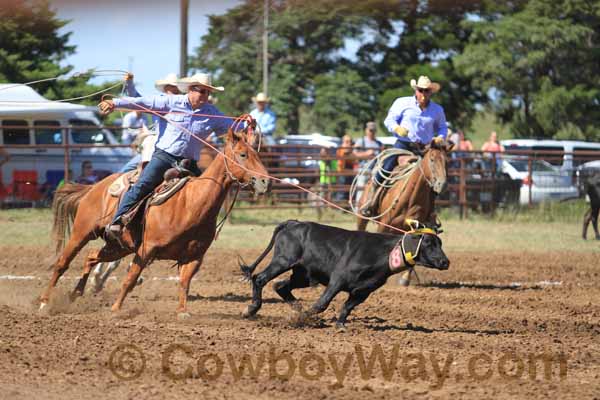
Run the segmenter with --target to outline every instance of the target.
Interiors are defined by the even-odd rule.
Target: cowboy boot
[[[373,183],[374,188],[375,192],[371,199],[369,200],[368,204],[365,208],[361,210],[361,214],[365,217],[370,218],[376,215],[378,211],[380,199],[382,198],[382,196],[386,189],[385,187],[377,185],[376,183]]]

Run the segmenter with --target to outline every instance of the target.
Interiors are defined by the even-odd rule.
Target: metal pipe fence
[[[600,151],[578,151],[571,153],[556,151],[528,151],[513,150],[502,153],[487,153],[476,151],[451,153],[448,162],[448,190],[437,198],[436,205],[455,209],[464,218],[471,212],[493,212],[497,209],[512,206],[526,206],[544,201],[563,200],[583,196],[580,165],[588,161],[600,160]],[[100,143],[72,143],[72,130],[103,129],[99,127],[50,126],[37,128],[52,128],[60,132],[60,144],[0,144],[0,163],[4,162],[1,154],[9,153],[10,159],[1,166],[0,199],[2,207],[8,207],[49,205],[53,191],[61,180],[72,181],[70,171],[85,161],[90,161],[101,178],[119,170],[134,154],[129,145]],[[353,153],[351,148],[327,149],[318,146],[302,145],[264,145],[260,157],[270,174],[286,182],[292,182],[341,206],[349,208],[348,201],[350,186],[358,171],[360,160]],[[291,208],[324,207],[324,203],[314,196],[281,182],[273,182],[271,194],[259,199],[248,192],[241,192],[239,198],[242,202],[236,209],[256,210],[279,208]],[[204,148],[199,158],[199,167],[206,168],[214,156],[214,151]],[[342,150],[337,155],[334,150]]]

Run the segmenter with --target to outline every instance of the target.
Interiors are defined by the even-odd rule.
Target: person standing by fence
[[[355,161],[353,155],[353,142],[351,137],[347,134],[343,136],[341,146],[336,150],[337,164],[337,170],[339,174],[338,183],[340,185],[348,186],[352,183],[354,172]],[[349,196],[349,187],[344,187],[341,191],[336,194],[336,200],[348,200]]]
[[[383,149],[383,143],[376,138],[376,122],[370,121],[365,124],[365,136],[357,140],[354,146],[353,154],[359,159],[359,168],[363,168],[371,159],[379,154]],[[368,176],[365,174],[361,174],[358,178],[357,185],[359,190],[356,192],[357,199],[361,198],[363,190],[368,181]]]

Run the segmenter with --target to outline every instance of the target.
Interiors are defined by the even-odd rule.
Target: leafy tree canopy
[[[58,30],[70,22],[58,19],[46,0],[9,0],[3,2],[0,8],[0,82],[23,83],[61,76],[69,73],[73,70],[72,66],[60,66],[61,61],[75,52],[75,47],[68,44],[71,33],[60,34]],[[60,99],[77,97],[93,93],[114,84],[109,82],[103,85],[91,85],[87,83],[91,76],[89,74],[62,80],[58,80],[36,83],[33,88],[48,99]],[[97,98],[89,98],[82,101],[90,104],[97,103]]]
[[[492,21],[468,21],[463,24],[472,26],[473,32],[463,54],[456,57],[456,63],[465,75],[473,78],[476,87],[483,92],[493,91],[493,108],[503,122],[508,122],[514,135],[522,137],[540,137],[568,139],[600,139],[597,127],[600,123],[600,76],[597,69],[600,64],[599,34],[600,30],[600,2],[581,0],[560,0],[549,2],[542,0],[530,0],[521,11]]]

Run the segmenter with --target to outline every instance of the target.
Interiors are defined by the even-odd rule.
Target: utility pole
[[[188,67],[187,63],[188,31],[188,18],[189,0],[180,0],[180,60],[179,77],[182,78],[187,75]]]
[[[263,63],[263,93],[268,97],[268,81],[269,77],[268,64],[268,29],[269,7],[269,0],[264,0],[263,21],[263,34],[262,41]]]

